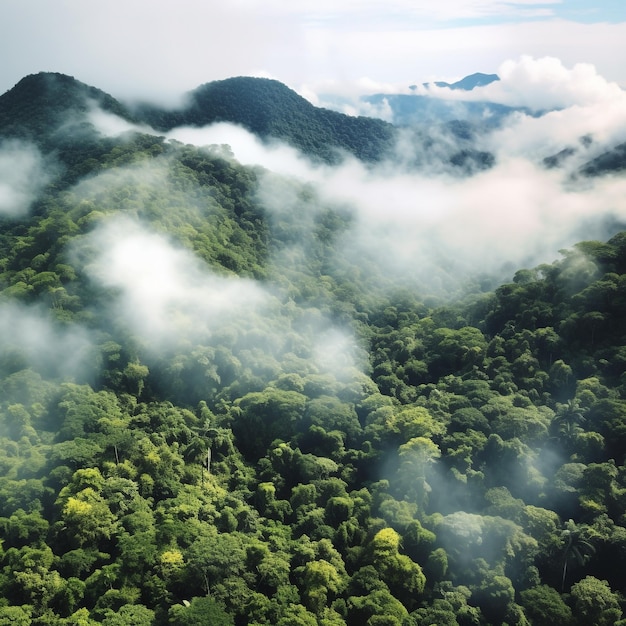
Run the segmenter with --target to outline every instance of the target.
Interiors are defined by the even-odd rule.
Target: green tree
[[[288,441],[296,434],[304,413],[306,400],[305,396],[297,392],[268,388],[261,392],[255,392],[247,394],[236,402],[236,406],[239,410],[238,415],[233,425],[233,429],[239,449],[248,457],[257,459],[264,455],[272,442],[276,439]]]
[[[572,612],[570,608],[564,601],[559,593],[553,588],[547,585],[542,585],[522,591],[520,595],[520,600],[525,612],[531,619],[533,624],[537,626],[569,626],[572,622]]]
[[[581,568],[595,552],[595,547],[583,536],[583,528],[578,526],[570,518],[566,523],[561,535],[563,542],[563,559],[561,587],[564,592],[569,563],[574,560]]]
[[[613,592],[606,581],[600,580],[592,576],[588,576],[571,586],[571,595],[576,623],[582,625],[594,624],[594,626],[614,626],[622,616],[618,595]]]
[[[191,624],[199,626],[234,626],[234,620],[219,604],[209,597],[195,597],[190,601],[186,601],[182,604],[178,604],[171,607],[168,613],[169,623],[175,626],[187,626]]]
[[[381,578],[388,586],[392,593],[407,606],[412,606],[423,592],[425,587],[426,579],[421,567],[407,556],[399,552],[401,539],[400,535],[391,528],[383,528],[374,536],[366,551],[368,562],[373,565],[380,574]]]
[[[442,455],[439,447],[431,440],[425,437],[414,437],[398,448],[401,464],[399,472],[401,481],[407,494],[420,505],[425,505],[430,486],[427,482],[429,467]]]

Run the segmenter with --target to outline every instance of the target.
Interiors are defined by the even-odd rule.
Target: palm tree
[[[562,582],[562,592],[564,591],[568,565],[569,561],[575,560],[581,567],[587,562],[595,552],[593,545],[581,536],[582,529],[576,525],[574,521],[570,519],[566,522],[565,527],[561,532],[561,536],[565,541],[565,545],[563,559]]]
[[[560,404],[557,409],[556,414],[553,420],[553,426],[556,432],[555,437],[563,442],[567,450],[571,450],[574,446],[577,435],[583,432],[581,425],[585,422],[585,418],[584,414],[586,410],[580,406],[578,400],[571,399],[565,404]]]

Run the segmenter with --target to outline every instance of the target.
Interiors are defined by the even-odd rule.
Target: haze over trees
[[[374,255],[356,258],[348,240],[358,216],[351,205],[331,199],[314,184],[237,161],[227,145],[196,147],[159,136],[185,113],[184,124],[214,121],[219,102],[225,119],[248,120],[252,131],[285,139],[322,160],[337,145],[371,163],[396,129],[390,125],[306,108],[280,86],[284,99],[273,104],[266,92],[276,84],[239,79],[199,89],[186,112],[132,111],[105,94],[61,75],[37,75],[0,97],[0,220],[0,623],[45,625],[134,624],[493,626],[623,624],[626,588],[622,569],[626,552],[626,232],[618,228],[604,240],[583,241],[563,250],[556,261],[512,270],[506,283],[482,274],[454,284],[454,263],[423,284],[393,275]],[[93,107],[136,124],[148,121],[162,127],[105,135],[94,122]],[[260,110],[246,108],[238,96],[242,82],[262,91]]]

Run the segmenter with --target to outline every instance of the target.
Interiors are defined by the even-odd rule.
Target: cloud
[[[224,335],[234,334],[238,348],[232,352],[242,364],[254,371],[261,370],[273,359],[280,360],[295,352],[299,357],[311,360],[318,372],[350,379],[356,374],[357,357],[360,353],[353,335],[348,329],[339,328],[317,309],[295,308],[277,285],[264,285],[254,280],[219,274],[188,250],[180,247],[167,237],[154,231],[146,224],[126,216],[112,216],[99,224],[80,244],[74,253],[90,261],[85,266],[86,273],[95,285],[110,291],[110,309],[104,312],[118,332],[130,332],[138,341],[144,358],[149,362],[175,354],[190,354],[205,346],[218,346]]]
[[[0,143],[0,215],[13,219],[27,215],[32,204],[50,178],[44,158],[34,145],[16,140],[7,140]]]
[[[92,251],[94,259],[85,269],[90,278],[103,287],[117,294],[114,300],[117,318],[125,321],[136,336],[140,337],[148,349],[161,350],[196,341],[207,341],[215,331],[267,303],[268,295],[255,282],[241,278],[220,276],[203,263],[188,250],[178,247],[164,236],[150,231],[135,220],[122,216],[106,220],[89,235],[84,245]]]
[[[441,22],[478,19],[493,17],[502,18],[534,18],[554,15],[554,10],[548,5],[559,5],[561,0],[519,0],[514,2],[494,0],[444,0],[434,4],[425,0],[360,0],[356,2],[346,2],[339,4],[330,0],[306,0],[296,3],[291,3],[286,0],[270,0],[264,4],[271,11],[293,14],[308,22],[317,24],[350,19],[362,22],[396,22],[400,19]],[[241,3],[251,8],[254,3],[249,0]]]
[[[10,62],[0,67],[0,93],[12,86],[27,74],[44,70],[63,72],[125,99],[150,99],[169,105],[179,102],[181,94],[205,82],[240,75],[270,75],[303,92],[305,86],[320,95],[317,83],[357,81],[364,79],[403,86],[435,80],[455,80],[476,71],[493,72],[501,60],[527,54],[539,57],[552,54],[568,64],[593,63],[603,75],[626,84],[626,73],[619,54],[626,36],[626,22],[611,23],[611,14],[596,11],[595,24],[557,18],[565,3],[528,1],[452,0],[433,2],[362,0],[343,3],[275,0],[261,4],[253,0],[203,3],[196,0],[181,0],[175,5],[165,0],[112,0],[107,4],[69,0],[55,4],[41,0],[3,0],[3,27],[0,50]]]
[[[621,92],[608,89],[606,93],[616,99],[575,106],[537,118],[523,115],[513,116],[505,127],[490,136],[478,136],[474,147],[496,154],[495,167],[471,176],[458,176],[446,161],[458,146],[447,137],[436,137],[434,145],[419,143],[412,135],[399,144],[396,158],[373,168],[348,158],[338,167],[312,165],[293,149],[275,144],[268,148],[244,130],[227,126],[189,131],[186,140],[202,144],[209,141],[231,142],[235,158],[245,163],[263,165],[274,173],[259,174],[258,198],[278,229],[286,219],[292,234],[298,232],[298,239],[275,254],[274,262],[286,272],[297,266],[307,266],[314,248],[311,239],[316,217],[328,206],[351,212],[351,221],[337,245],[337,263],[351,262],[365,270],[363,276],[385,276],[389,285],[408,284],[427,292],[451,296],[474,288],[471,280],[480,274],[492,274],[500,280],[510,279],[512,271],[557,259],[558,251],[580,240],[608,237],[607,223],[626,219],[626,181],[619,178],[574,181],[571,176],[584,161],[626,137]],[[542,161],[571,145],[578,150],[562,169],[546,170]],[[590,147],[579,140],[590,132],[595,138]],[[301,192],[302,183],[314,191],[305,198]],[[418,160],[423,165],[417,172],[408,165]]]
[[[71,327],[61,326],[42,308],[11,302],[0,303],[0,362],[6,371],[17,371],[29,367],[44,374],[56,377],[78,377],[84,380],[92,370],[91,361],[91,341],[86,330],[77,324]]]
[[[571,178],[581,162],[625,136],[620,92],[597,80],[593,72],[569,71],[551,61],[520,60],[508,76],[545,81],[551,70],[564,80],[571,76],[588,76],[600,97],[537,118],[518,114],[491,136],[477,136],[475,147],[496,153],[495,167],[471,176],[456,176],[444,163],[454,145],[440,142],[433,147],[413,140],[400,145],[395,159],[372,167],[348,158],[339,166],[313,165],[295,149],[276,142],[264,143],[240,127],[221,123],[203,129],[183,128],[172,132],[168,138],[204,147],[228,144],[232,158],[257,169],[258,187],[255,200],[263,205],[278,243],[272,260],[276,286],[222,276],[184,249],[134,219],[105,221],[87,240],[96,251],[96,260],[87,267],[90,277],[100,285],[116,293],[114,317],[125,322],[148,345],[159,350],[208,341],[227,324],[258,326],[261,322],[272,353],[279,359],[287,349],[289,333],[295,333],[310,355],[331,354],[328,346],[341,344],[326,316],[313,333],[311,323],[298,327],[287,312],[289,297],[279,286],[283,275],[294,281],[310,275],[319,253],[314,237],[322,213],[332,207],[345,215],[345,226],[335,234],[334,257],[324,260],[329,270],[350,265],[359,268],[361,280],[378,290],[407,285],[425,294],[452,297],[475,289],[477,276],[492,274],[494,281],[511,279],[514,270],[556,260],[559,251],[582,239],[602,239],[611,235],[606,224],[626,220],[626,181],[618,177],[583,180]],[[149,187],[155,195],[169,193],[166,159],[144,167],[131,167],[102,174],[81,184],[74,193],[106,207],[108,198],[120,185]],[[546,170],[541,161],[571,144],[579,151],[561,168]],[[299,298],[304,311],[327,306],[318,301],[324,289]],[[595,137],[591,144],[581,144],[580,138],[590,133]],[[425,165],[417,172],[408,165],[417,159]],[[349,345],[356,345],[350,333],[340,329]],[[332,359],[319,362],[319,367],[328,369]],[[142,219],[150,219],[149,212],[142,210]]]
[[[497,72],[501,80],[468,92],[455,91],[447,88],[432,87],[429,91],[434,95],[451,99],[489,101],[517,107],[527,107],[537,111],[565,108],[572,106],[587,106],[620,100],[623,107],[626,100],[626,93],[616,83],[608,81],[600,75],[591,63],[578,63],[567,69],[562,61],[554,57],[535,58],[526,55],[517,60],[509,60],[502,63]]]
[[[228,145],[240,163],[248,166],[260,165],[270,170],[284,174],[305,175],[311,166],[309,161],[296,149],[277,141],[264,142],[255,135],[240,126],[224,122],[210,125],[202,128],[186,127],[178,127],[167,133],[167,138],[201,147]]]
[[[577,187],[566,183],[561,172],[548,171],[525,158],[508,158],[490,170],[467,178],[455,178],[445,175],[430,177],[408,173],[376,177],[356,167],[339,170],[326,181],[322,193],[329,198],[351,204],[354,208],[354,227],[340,242],[341,253],[362,266],[367,260],[389,284],[407,284],[423,293],[430,292],[440,296],[453,296],[475,288],[471,281],[481,274],[490,274],[500,280],[510,279],[514,270],[556,260],[559,251],[582,239],[605,238],[606,221],[612,219],[626,220],[626,182],[622,179],[600,180]]]
[[[375,94],[393,94],[423,96],[444,101],[451,107],[458,103],[461,119],[465,115],[460,102],[486,102],[527,109],[537,113],[577,106],[586,108],[595,106],[626,110],[626,91],[614,82],[605,79],[591,63],[577,63],[568,68],[561,60],[554,57],[535,58],[528,55],[523,55],[515,60],[507,60],[494,70],[501,80],[469,91],[439,87],[434,82],[412,85],[392,83],[382,83],[366,79],[339,83],[331,81],[302,86],[301,94],[318,106],[324,106],[353,115],[365,115],[393,121],[393,115],[386,98],[377,106],[363,100],[363,96]]]
[[[134,124],[116,115],[101,109],[92,103],[89,111],[87,115],[87,121],[94,126],[97,132],[106,137],[119,137],[126,134],[133,133],[141,133],[154,134],[154,129],[145,125]]]

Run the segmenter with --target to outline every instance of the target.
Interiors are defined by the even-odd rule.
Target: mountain
[[[101,136],[89,115],[96,107],[132,123],[142,123],[164,133],[181,126],[201,127],[222,121],[241,126],[266,141],[277,139],[296,148],[315,161],[337,163],[348,153],[366,163],[375,163],[390,157],[398,138],[398,128],[378,118],[351,116],[315,106],[279,81],[259,78],[239,77],[207,83],[188,93],[183,106],[175,110],[144,104],[128,107],[106,93],[63,74],[42,73],[26,77],[0,98],[0,136],[30,139],[45,151],[55,151],[64,163],[77,167],[92,156],[112,149],[115,140]],[[422,99],[426,106],[414,110],[415,96],[399,96],[390,100],[398,107],[400,120],[423,128],[415,146],[418,153],[420,145],[441,145],[437,153],[443,166],[461,174],[491,166],[493,156],[474,150],[473,143],[477,129],[470,130],[466,122],[457,122],[458,111],[434,99]],[[487,115],[483,104],[473,104],[473,117],[483,119]],[[443,125],[424,130],[427,121],[435,116]],[[406,97],[411,113],[402,113]],[[419,158],[412,163],[415,167],[423,165]],[[491,114],[498,108],[493,104]]]
[[[138,117],[158,130],[167,131],[178,126],[190,126],[199,127],[218,122],[227,122],[240,125],[264,139],[277,138],[301,150],[306,154],[328,162],[338,161],[338,152],[347,152],[366,162],[379,161],[392,147],[395,137],[395,131],[392,125],[377,119],[362,117],[353,117],[326,109],[316,107],[280,82],[263,78],[235,77],[202,85],[188,94],[186,107],[173,111],[145,105],[135,110]]]
[[[523,268],[507,267],[505,283],[485,273],[498,244],[518,246],[515,233],[533,214],[519,221],[516,180],[488,175],[465,181],[378,169],[343,168],[340,175],[302,180],[239,163],[222,147],[199,148],[140,131],[112,139],[100,136],[89,120],[89,99],[130,121],[140,119],[109,96],[62,75],[39,75],[0,98],[0,431],[0,624],[55,626],[272,626],[321,625],[577,626],[624,625],[626,525],[626,231],[567,246],[557,260]],[[258,117],[238,84],[221,113],[246,120],[269,138],[288,126],[289,109],[265,103]],[[563,189],[565,210],[531,231],[541,241],[547,228],[550,251],[591,189],[586,185],[580,197],[575,189]],[[475,138],[476,127],[458,120],[446,128],[451,150]],[[555,210],[557,197],[540,185],[522,209]],[[224,93],[178,112],[203,123]],[[50,168],[21,137],[29,137],[68,168]],[[420,127],[406,136],[427,145],[426,159],[440,148]],[[581,228],[594,233],[596,197]],[[308,135],[331,133],[324,127],[306,127]],[[345,201],[344,187],[361,200]],[[293,99],[279,86],[268,90]],[[321,113],[292,100],[315,117]],[[514,217],[499,223],[496,212]]]
[[[454,90],[472,91],[474,88],[486,86],[492,83],[500,80],[499,76],[495,74],[474,73],[454,83],[449,83],[441,81],[436,81],[434,84],[438,87],[448,88]],[[428,82],[423,85],[428,86]]]
[[[517,111],[522,111],[530,114],[529,110],[519,107],[512,107],[491,102],[484,102],[442,99],[438,97],[413,94],[374,94],[367,96],[362,96],[361,101],[369,104],[376,108],[388,108],[391,113],[390,119],[395,126],[430,125],[434,123],[448,122],[457,120],[471,123],[483,128],[494,128],[501,124],[506,117]]]
[[[615,146],[599,145],[594,140],[592,135],[586,135],[580,138],[577,146],[568,146],[557,153],[544,158],[543,165],[548,169],[560,168],[568,165],[572,160],[576,158],[573,174],[589,177],[597,177],[612,174],[618,174],[626,170],[626,143],[621,143]]]
[[[41,145],[48,142],[59,128],[70,122],[75,129],[86,123],[88,113],[94,106],[129,121],[134,120],[128,109],[113,97],[101,90],[83,83],[70,76],[58,73],[44,72],[27,76],[21,80],[10,90],[0,96],[0,135],[6,137],[28,138]]]
[[[523,112],[527,114],[533,114],[529,109],[522,107],[512,107],[488,101],[481,101],[443,98],[438,95],[422,95],[416,94],[376,94],[362,97],[361,101],[390,113],[390,121],[397,126],[429,125],[435,123],[455,121],[469,122],[485,130],[491,129],[500,125],[506,117],[515,112]],[[499,76],[495,74],[474,73],[454,83],[438,81],[433,84],[438,87],[458,91],[471,91],[476,88],[486,86],[500,80]],[[424,87],[429,87],[431,83],[423,83]],[[413,85],[409,89],[416,90],[417,86]]]
[[[31,139],[40,146],[48,147],[58,129],[71,122],[74,140],[93,131],[86,116],[95,107],[131,122],[144,122],[163,132],[179,126],[203,126],[217,122],[228,122],[240,125],[264,139],[276,138],[296,147],[311,157],[330,162],[338,161],[340,152],[349,152],[365,162],[381,160],[393,145],[395,134],[393,126],[377,119],[349,116],[314,106],[278,81],[243,77],[207,83],[188,94],[186,106],[175,111],[144,105],[133,111],[105,92],[60,73],[40,73],[25,77],[13,88],[0,97],[0,136]],[[72,139],[65,127],[59,141]]]
[[[598,176],[606,174],[622,172],[626,170],[626,143],[622,143],[589,161],[581,169],[581,173],[588,176]]]

